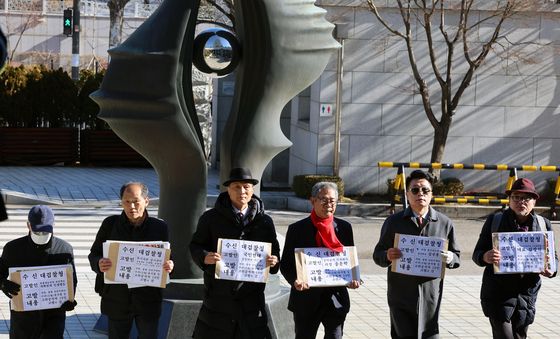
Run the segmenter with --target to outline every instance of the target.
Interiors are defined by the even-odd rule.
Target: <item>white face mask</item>
[[[46,232],[30,232],[30,235],[33,242],[38,245],[43,245],[47,244],[50,240],[52,236],[52,233]]]

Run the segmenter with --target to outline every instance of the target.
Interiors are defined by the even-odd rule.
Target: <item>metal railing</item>
[[[62,11],[67,8],[71,8],[73,1],[69,0],[0,0],[0,12],[7,13],[30,13],[53,14],[58,14],[62,15]],[[145,4],[140,2],[130,2],[125,6],[124,13],[124,17],[147,18],[156,10],[160,3]],[[82,0],[80,3],[81,15],[86,16],[109,17],[109,9],[106,2],[91,0]]]
[[[445,169],[488,170],[509,171],[509,175],[505,190],[511,189],[513,183],[517,178],[517,171],[529,171],[558,172],[558,176],[555,184],[554,193],[555,196],[550,208],[550,212],[551,218],[556,219],[556,206],[560,206],[560,166],[548,165],[539,166],[533,165],[515,165],[499,164],[495,165],[483,164],[441,163],[396,162],[378,162],[378,167],[383,168],[397,168],[397,173],[393,183],[393,187],[395,194],[391,200],[391,213],[395,212],[395,206],[397,202],[402,202],[404,209],[408,206],[405,192],[406,188],[406,181],[405,168]],[[469,203],[487,205],[502,205],[503,209],[509,203],[509,199],[497,196],[434,196],[431,201],[438,204],[453,203],[465,204]]]

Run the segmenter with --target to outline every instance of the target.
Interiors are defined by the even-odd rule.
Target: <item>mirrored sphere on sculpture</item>
[[[193,49],[193,63],[197,69],[212,76],[223,76],[232,72],[236,67],[239,61],[240,50],[240,46],[235,35],[228,31],[220,28],[213,28],[201,32],[195,39]]]
[[[212,35],[206,42],[203,52],[204,58],[207,65],[212,69],[217,71],[224,69],[231,64],[232,58],[232,47],[228,40],[223,37],[216,35]]]

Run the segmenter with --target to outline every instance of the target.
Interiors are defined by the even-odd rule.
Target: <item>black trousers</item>
[[[155,339],[158,335],[158,329],[159,315],[130,315],[129,317],[121,318],[108,317],[108,323],[109,339],[129,339],[132,326],[134,320],[138,334],[138,339]]]
[[[518,327],[515,323],[489,318],[492,329],[493,337],[495,339],[525,339],[527,336],[528,326],[524,326]]]
[[[295,334],[295,339],[303,339],[316,338],[317,333],[320,323],[324,326],[324,339],[341,339],[343,335],[343,328],[346,314],[341,314],[331,305],[322,305],[318,311],[313,314],[311,314],[300,312],[294,312]]]
[[[10,316],[10,339],[62,339],[64,335],[65,323],[66,315],[64,311],[57,309],[55,310],[47,310],[20,312],[11,311]]]

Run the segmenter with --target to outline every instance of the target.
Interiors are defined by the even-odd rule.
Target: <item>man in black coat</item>
[[[254,339],[270,338],[270,332],[267,325],[268,320],[265,306],[264,283],[232,281],[232,280],[215,279],[215,263],[220,260],[220,255],[217,251],[218,238],[231,239],[239,239],[272,243],[272,254],[267,257],[266,262],[272,274],[277,273],[280,251],[273,220],[265,213],[263,203],[253,192],[253,187],[259,181],[252,178],[250,170],[243,168],[231,169],[230,178],[222,184],[227,187],[227,191],[220,194],[213,208],[205,212],[200,218],[190,245],[190,250],[193,260],[204,272],[205,297],[194,329],[193,338],[212,339],[227,339],[231,338]]]
[[[319,325],[323,324],[325,331],[325,338],[342,338],[344,321],[350,307],[350,301],[347,288],[359,288],[359,281],[353,281],[346,287],[331,287],[311,288],[304,282],[297,280],[297,276],[294,252],[294,248],[328,247],[334,250],[341,250],[343,246],[354,246],[353,234],[351,225],[347,222],[334,216],[338,199],[338,193],[336,184],[328,182],[319,182],[313,186],[312,191],[311,203],[313,208],[311,216],[290,225],[286,235],[281,264],[281,273],[291,286],[288,309],[293,312],[295,327],[295,339],[302,339],[315,338]]]
[[[552,231],[549,220],[535,214],[533,209],[539,196],[532,181],[523,177],[513,183],[511,190],[505,191],[509,196],[509,208],[504,211],[489,216],[484,224],[472,256],[473,261],[480,266],[485,267],[481,291],[481,303],[484,314],[489,318],[494,338],[514,338],[519,339],[527,337],[528,326],[534,321],[536,309],[535,305],[538,292],[541,286],[540,274],[546,277],[553,277],[557,274],[547,269],[539,273],[509,274],[494,274],[493,265],[498,264],[501,258],[500,251],[492,246],[492,233],[501,232]]]
[[[161,312],[162,302],[162,288],[144,286],[130,289],[126,284],[103,284],[103,273],[108,271],[113,264],[110,259],[103,257],[103,243],[108,240],[145,242],[152,241],[169,241],[169,237],[167,224],[161,219],[150,217],[146,209],[149,203],[148,194],[148,188],[141,182],[129,182],[121,187],[120,194],[123,211],[120,215],[109,216],[103,221],[92,246],[88,257],[92,270],[97,273],[95,291],[101,295],[101,313],[108,316],[109,338],[114,339],[128,339],[134,319],[140,339],[148,339],[157,338],[158,323]],[[167,260],[162,267],[169,273],[173,268],[173,260]]]
[[[54,214],[48,206],[38,205],[32,207],[29,213],[27,225],[30,234],[11,241],[4,246],[0,261],[0,289],[10,298],[18,294],[20,290],[20,285],[7,279],[10,267],[25,267],[59,265],[71,264],[73,268],[73,283],[75,292],[77,281],[74,264],[73,247],[64,240],[53,236]],[[10,315],[10,338],[37,338],[62,339],[64,335],[66,312],[73,310],[76,305],[76,301],[66,301],[60,308],[32,311],[18,312],[11,310]]]

